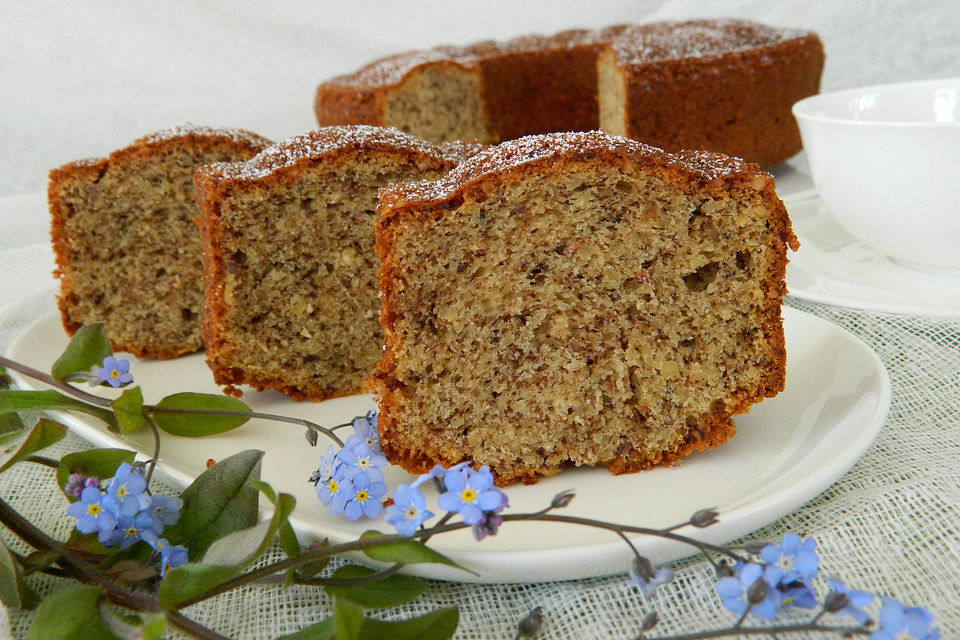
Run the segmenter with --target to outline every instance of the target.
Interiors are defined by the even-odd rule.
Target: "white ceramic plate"
[[[854,336],[827,322],[785,307],[788,366],[786,391],[736,419],[739,432],[730,442],[713,451],[696,453],[674,468],[660,468],[637,474],[613,476],[605,469],[574,469],[532,485],[508,488],[511,512],[533,511],[546,506],[557,492],[574,488],[578,495],[563,513],[645,526],[663,527],[685,521],[697,508],[719,507],[720,523],[708,529],[686,531],[705,540],[724,542],[746,534],[794,510],[832,484],[865,452],[886,418],[890,396],[888,376],[876,355]],[[610,533],[571,525],[522,522],[506,524],[497,535],[477,544],[469,531],[440,535],[429,544],[478,573],[479,577],[436,565],[409,566],[410,573],[434,578],[486,582],[526,582],[574,579],[627,572],[632,556],[625,544]],[[262,476],[278,490],[292,493],[298,500],[292,521],[300,533],[341,543],[372,527],[393,530],[381,520],[352,522],[331,515],[321,506],[307,480],[327,446],[309,448],[301,428],[253,420],[230,433],[198,439],[163,436],[159,475],[182,487],[203,471],[208,457],[218,460],[245,449],[264,449]],[[182,390],[218,392],[200,354],[174,360],[133,362],[132,371],[148,403]],[[298,404],[278,394],[249,392],[243,397],[255,410],[307,417],[326,426],[342,423],[374,406],[370,395]],[[68,341],[56,316],[50,315],[27,329],[11,346],[9,357],[46,371]],[[99,446],[135,448],[146,459],[153,445],[149,434],[120,438],[92,419],[62,415],[61,419],[81,436]],[[658,564],[692,554],[689,547],[655,538],[637,537],[637,549]],[[389,467],[385,474],[389,486],[411,480],[403,470]],[[27,388],[31,383],[17,376],[17,383]]]
[[[817,197],[804,199],[789,199],[786,204],[796,234],[801,244],[800,250],[789,257],[786,280],[790,295],[812,301],[882,312],[945,316],[960,316],[960,275],[912,268],[895,262],[880,252],[858,241],[840,227]]]

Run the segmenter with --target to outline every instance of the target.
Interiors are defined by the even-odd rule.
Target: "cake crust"
[[[640,167],[684,194],[705,198],[725,198],[742,191],[750,192],[769,212],[768,222],[775,245],[762,269],[762,306],[757,317],[761,333],[766,336],[770,363],[761,380],[724,398],[721,408],[703,416],[681,441],[657,456],[639,456],[628,447],[620,454],[599,462],[616,474],[640,471],[658,465],[672,465],[695,450],[712,448],[731,438],[736,431],[731,416],[747,411],[752,404],[783,390],[786,355],[779,307],[785,290],[784,279],[787,246],[796,249],[798,245],[785,210],[775,192],[772,178],[754,165],[734,158],[703,152],[670,153],[633,141],[596,132],[532,136],[499,145],[475,156],[437,181],[395,185],[382,190],[377,220],[377,250],[380,256],[381,318],[385,336],[385,355],[369,384],[379,393],[381,445],[389,460],[413,473],[424,473],[437,463],[447,467],[473,457],[468,449],[453,453],[429,448],[407,435],[411,409],[403,398],[416,392],[397,377],[405,338],[398,335],[400,301],[406,293],[409,274],[401,264],[398,246],[400,232],[446,217],[465,202],[482,202],[495,188],[502,189],[527,179],[560,173],[575,165],[594,163],[609,167]],[[566,466],[570,461],[539,468],[521,465],[493,468],[498,485],[521,481],[529,484]]]
[[[56,263],[55,277],[60,280],[59,310],[64,328],[70,336],[85,324],[98,321],[107,321],[110,335],[111,317],[92,315],[79,309],[82,294],[76,290],[77,278],[87,277],[79,246],[86,240],[75,231],[71,231],[69,221],[77,212],[78,204],[67,196],[69,191],[93,193],[98,190],[100,181],[107,176],[136,171],[138,167],[173,151],[179,151],[189,154],[219,154],[223,157],[249,157],[270,144],[270,140],[245,130],[188,125],[161,130],[139,138],[128,146],[113,152],[106,158],[94,158],[75,161],[49,171],[48,200],[51,217],[51,237]],[[128,352],[140,358],[170,358],[201,349],[202,345],[199,339],[151,341],[126,338],[123,332],[109,336],[114,350]],[[197,283],[184,283],[185,287],[197,288],[199,297],[199,255],[197,255]],[[122,285],[105,281],[104,286],[111,289]],[[110,315],[105,309],[99,313]],[[143,294],[149,296],[147,289]]]

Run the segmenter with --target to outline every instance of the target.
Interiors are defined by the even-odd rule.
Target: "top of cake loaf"
[[[480,143],[472,141],[458,141],[436,145],[394,128],[386,128],[364,125],[346,125],[325,127],[288,138],[265,149],[246,162],[216,163],[205,168],[205,173],[226,180],[259,180],[296,166],[301,163],[312,161],[349,151],[380,151],[403,150],[455,165],[486,147]]]
[[[464,46],[445,45],[426,50],[405,52],[378,60],[353,73],[330,79],[326,84],[354,87],[369,87],[397,84],[411,70],[426,63],[446,61],[469,67],[484,59],[500,55],[547,49],[570,48],[583,45],[611,44],[621,62],[631,64],[685,58],[710,56],[770,45],[807,36],[816,37],[812,32],[795,29],[783,29],[748,21],[728,19],[724,20],[698,20],[682,22],[663,22],[640,25],[618,25],[596,30],[569,30],[550,36],[528,35],[501,42],[486,41]]]
[[[773,187],[773,178],[756,165],[737,158],[707,151],[685,151],[670,153],[644,143],[599,131],[542,134],[523,137],[488,148],[459,165],[439,180],[394,184],[384,189],[385,202],[391,205],[400,205],[413,202],[420,204],[438,204],[449,200],[470,183],[479,182],[486,176],[516,169],[528,164],[565,159],[601,157],[608,158],[628,156],[645,162],[679,170],[694,180],[707,183],[717,180],[734,178],[751,182],[756,188]]]

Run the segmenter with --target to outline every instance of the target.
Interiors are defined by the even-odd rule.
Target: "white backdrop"
[[[0,6],[0,352],[23,327],[53,308],[52,260],[48,246],[44,191],[47,169],[77,158],[104,155],[151,131],[184,122],[246,128],[277,140],[313,127],[312,99],[315,86],[325,78],[349,71],[377,57],[411,48],[655,19],[730,16],[817,30],[826,46],[825,90],[881,82],[960,75],[960,0],[737,0],[723,3],[694,0],[422,2],[417,0],[317,2],[239,2],[224,0],[160,2],[1,1]],[[892,373],[895,406],[883,433],[862,462],[826,494],[762,533],[772,537],[791,527],[817,534],[833,569],[859,586],[900,595],[913,604],[928,604],[941,618],[946,637],[960,637],[960,547],[955,534],[960,525],[960,323],[847,312],[816,305],[800,305],[855,332],[877,350]],[[461,605],[463,638],[512,637],[511,626],[531,607],[542,603],[549,611],[543,638],[635,636],[642,599],[619,578],[570,583],[511,587],[432,586],[419,606]],[[246,590],[196,614],[203,620],[239,637],[268,638],[318,618],[321,599],[294,589],[279,597]],[[709,588],[710,574],[702,565],[678,571],[678,582],[660,598],[664,616],[681,618],[670,630],[689,629],[695,621],[726,620],[713,599],[697,596]],[[64,531],[63,519],[49,509],[57,501],[43,472],[25,470],[3,476],[3,494],[53,531]],[[21,634],[30,618],[14,616],[14,631]],[[62,451],[84,446],[72,437]]]

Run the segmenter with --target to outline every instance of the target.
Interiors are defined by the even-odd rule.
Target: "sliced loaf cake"
[[[240,393],[233,385],[245,384],[260,390],[274,389],[297,399],[317,400],[361,392],[363,380],[373,372],[382,352],[373,225],[379,188],[391,183],[438,177],[482,147],[470,142],[436,146],[399,131],[366,126],[324,128],[282,141],[246,162],[209,165],[196,173],[196,188],[202,234],[206,300],[204,324],[207,357],[217,383],[228,386],[228,393]]]
[[[705,152],[670,153],[624,138],[591,132],[529,136],[482,152],[437,181],[395,185],[382,190],[376,227],[386,348],[374,382],[379,394],[381,444],[390,461],[415,473],[468,460],[490,466],[500,484],[533,481],[569,465],[604,465],[617,474],[673,463],[693,451],[716,446],[735,434],[731,417],[783,389],[785,368],[784,339],[780,315],[787,247],[797,244],[771,176],[740,160]]]
[[[71,334],[84,324],[103,321],[114,350],[130,352],[139,357],[167,358],[202,349],[201,316],[203,300],[199,234],[194,223],[193,174],[197,167],[207,163],[248,159],[270,144],[269,140],[248,132],[187,125],[153,133],[104,158],[77,161],[50,171],[48,196],[52,222],[52,238],[60,286],[59,306],[65,329]]]

